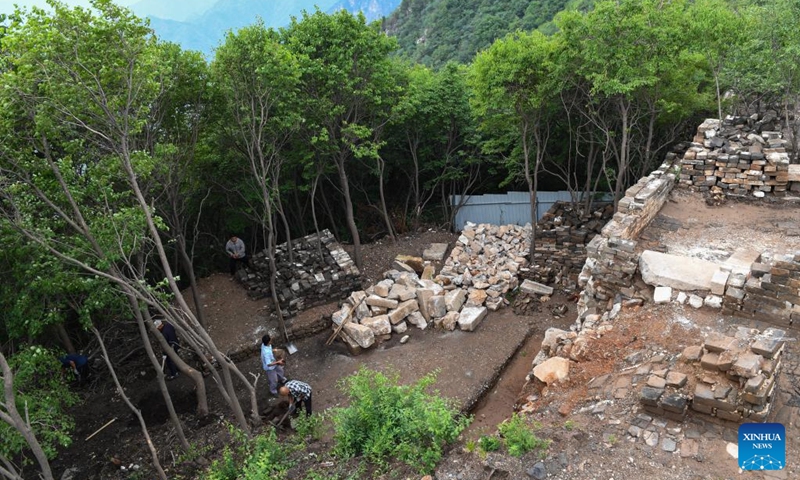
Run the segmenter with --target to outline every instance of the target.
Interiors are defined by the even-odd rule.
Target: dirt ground
[[[325,347],[329,331],[295,341],[299,351],[287,359],[286,376],[309,382],[314,389],[314,410],[319,411],[344,404],[347,396],[337,387],[338,381],[363,366],[398,375],[401,382],[410,383],[431,372],[437,372],[436,388],[442,396],[452,399],[460,410],[476,412],[476,420],[464,438],[493,431],[497,424],[510,416],[533,357],[538,350],[544,329],[552,325],[566,326],[571,320],[556,317],[544,307],[540,316],[516,316],[510,308],[491,313],[474,332],[409,329],[409,342],[400,345],[398,335],[354,358],[340,341]],[[71,471],[75,478],[149,478],[150,460],[142,442],[138,423],[104,377],[81,392],[92,407],[77,410],[76,443],[60,454],[54,465],[57,472]],[[211,335],[223,351],[231,352],[256,343],[264,331],[276,331],[277,326],[267,318],[268,302],[249,300],[243,287],[226,274],[219,273],[200,280],[199,287]],[[141,409],[154,442],[158,446],[162,462],[171,478],[192,478],[199,466],[181,457],[151,366],[135,355],[119,371],[123,384],[137,407]],[[195,398],[191,383],[186,377],[167,383],[177,411],[192,442],[213,457],[230,440],[219,423],[232,421],[213,384],[208,384],[211,415],[201,422],[194,418]],[[452,233],[428,230],[401,238],[396,244],[388,241],[364,246],[365,285],[380,277],[398,253],[418,255],[432,242],[452,243],[456,237]],[[258,356],[237,363],[247,376],[262,374]],[[268,398],[262,375],[258,384],[258,398],[262,409],[275,404]],[[322,315],[335,309],[338,303],[333,302],[300,315]],[[83,440],[113,417],[118,420],[91,439]],[[566,300],[555,296],[553,303]]]
[[[743,322],[713,312],[670,305],[623,309],[611,332],[593,342],[589,361],[575,364],[567,383],[541,391],[532,387],[520,392],[547,327],[566,328],[576,320],[575,304],[556,294],[550,302],[564,302],[569,308],[565,316],[557,319],[547,307],[535,315],[520,318],[509,309],[490,315],[474,333],[409,330],[410,341],[401,346],[395,338],[355,358],[340,343],[325,347],[328,331],[296,342],[300,352],[288,358],[287,376],[308,381],[315,389],[315,411],[344,404],[346,397],[337,387],[337,381],[362,366],[398,373],[402,381],[412,381],[438,368],[436,389],[476,416],[471,426],[448,452],[434,474],[434,479],[463,480],[544,478],[573,480],[636,477],[654,479],[800,478],[798,455],[800,392],[800,352],[796,341],[787,344],[784,370],[775,420],[786,424],[789,435],[788,469],[767,473],[739,472],[736,460],[727,453],[728,444],[736,441],[736,432],[691,415],[682,424],[651,419],[646,424],[664,438],[674,438],[680,447],[673,452],[650,446],[626,433],[632,422],[642,421],[635,393],[601,398],[588,391],[591,381],[632,366],[624,360],[633,353],[674,352],[696,342],[710,329],[721,330]],[[676,192],[659,215],[661,227],[648,232],[656,242],[675,253],[723,258],[743,246],[778,253],[800,250],[798,207],[762,206],[733,202],[709,208],[698,195]],[[72,479],[153,478],[137,422],[107,382],[100,381],[81,392],[91,407],[77,410],[76,444],[62,451],[53,465],[57,473],[72,472]],[[213,338],[225,352],[256,343],[262,331],[277,328],[266,320],[266,302],[248,300],[242,287],[222,273],[201,280],[200,287]],[[142,410],[170,478],[194,478],[201,465],[180,455],[150,368],[140,360],[120,369],[126,390]],[[189,380],[179,379],[168,384],[179,414],[198,449],[213,458],[230,440],[222,424],[232,421],[214,386],[209,384],[211,415],[201,422],[194,417],[194,397]],[[515,407],[528,412],[537,423],[537,435],[553,442],[545,454],[531,453],[519,458],[494,453],[482,454],[469,447],[479,436],[494,433],[497,424],[510,416]],[[364,285],[377,281],[398,253],[417,255],[431,242],[454,242],[454,234],[430,230],[407,236],[396,244],[387,240],[364,246]],[[307,465],[314,469],[328,444],[309,444]],[[261,373],[257,357],[238,363],[244,373]],[[383,478],[419,478],[401,467]],[[91,440],[84,438],[112,418],[118,420]],[[336,307],[337,301],[304,314],[323,315]],[[262,407],[270,405],[260,378],[258,395]]]

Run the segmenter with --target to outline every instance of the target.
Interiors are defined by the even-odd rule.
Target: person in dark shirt
[[[312,412],[312,389],[307,383],[296,380],[290,380],[283,386],[278,389],[281,396],[288,396],[290,404],[290,411],[294,412],[297,408],[299,403],[304,406],[306,412],[306,416],[310,416]]]
[[[78,354],[70,354],[63,356],[59,359],[62,364],[62,368],[66,371],[67,370],[71,371],[79,383],[85,381],[88,376],[89,370],[88,359],[86,356]]]
[[[168,322],[160,320],[155,320],[154,324],[164,337],[168,344],[177,354],[180,348],[180,344],[174,327]],[[175,364],[166,354],[164,357],[169,373],[166,380],[171,380],[177,377],[179,373]]]

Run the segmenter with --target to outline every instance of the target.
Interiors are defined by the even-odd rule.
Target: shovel
[[[278,316],[284,336],[286,343],[286,349],[290,355],[297,353],[298,349],[294,343],[290,342],[284,320],[282,313],[278,310]]]
[[[276,422],[271,422],[274,427],[282,427],[285,420],[295,409],[294,405],[289,407],[289,408],[283,416]]]

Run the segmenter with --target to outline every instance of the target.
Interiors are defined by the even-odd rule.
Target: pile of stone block
[[[736,297],[728,301],[729,296],[726,292],[726,312],[741,317],[767,321],[782,327],[792,326],[796,320],[800,319],[800,253],[792,255],[784,255],[771,259],[761,258],[759,262],[753,263],[749,277],[744,285],[744,292],[736,290]]]
[[[451,331],[457,327],[465,331],[473,331],[488,314],[487,308],[481,305],[483,298],[468,295],[466,289],[458,288],[454,285],[443,286],[433,280],[421,279],[414,272],[391,270],[385,273],[384,279],[363,291],[352,292],[340,309],[332,315],[333,327],[354,353],[372,346],[377,342],[389,339],[392,333],[402,334],[411,326],[424,330],[431,325]]]
[[[285,316],[292,316],[300,311],[338,299],[346,297],[350,292],[361,288],[360,273],[352,259],[334,238],[330,231],[326,229],[319,236],[312,234],[292,242],[293,258],[289,259],[287,242],[276,247],[276,264],[278,271],[276,283],[279,302]],[[267,252],[265,250],[252,255],[251,262],[252,269],[239,271],[238,278],[248,288],[250,297],[263,298],[270,296],[269,282],[270,270]]]
[[[491,310],[502,308],[509,302],[504,295],[518,286],[517,273],[528,264],[525,258],[528,246],[527,232],[531,229],[512,225],[500,226],[467,223],[440,273],[433,278],[427,265],[421,279],[416,270],[398,258],[395,262],[396,268],[385,273],[384,279],[364,290],[352,292],[340,309],[332,315],[333,326],[353,353],[372,346],[378,341],[388,339],[394,333],[402,334],[410,327],[425,329],[431,326],[453,331],[457,327],[464,331],[473,331]],[[539,284],[537,288],[550,288]]]
[[[518,273],[528,267],[527,255],[530,243],[530,226],[474,224],[468,222],[462,232],[439,274],[434,279],[443,286],[453,285],[467,290],[469,298],[478,306],[485,304],[489,310],[496,310],[509,304],[504,295],[518,286]]]
[[[686,390],[688,375],[674,369],[662,368],[650,371],[645,385],[640,392],[640,403],[645,411],[672,420],[679,422],[683,420],[688,410],[689,400]]]
[[[785,341],[785,331],[777,329],[769,328],[761,332],[757,330],[740,327],[735,336],[727,336],[720,334],[709,335],[702,347],[687,347],[683,354],[684,360],[692,364],[700,366],[692,395],[691,408],[695,411],[733,422],[749,421],[762,422],[766,420],[771,408],[775,393],[776,378],[781,368],[781,359]]]
[[[785,196],[787,191],[800,191],[799,179],[794,171],[790,174],[790,159],[791,143],[785,139],[780,131],[772,131],[761,128],[765,124],[758,114],[748,117],[727,117],[721,122],[717,119],[707,119],[699,126],[690,148],[685,153],[681,162],[680,185],[693,186],[701,190],[728,195],[763,197],[768,194],[777,197]],[[775,126],[770,120],[769,125]]]

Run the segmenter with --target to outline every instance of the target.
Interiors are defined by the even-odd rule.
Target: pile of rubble
[[[384,279],[363,291],[353,292],[338,311],[332,315],[334,330],[353,351],[370,347],[378,341],[389,338],[392,333],[403,333],[411,326],[424,329],[430,325],[449,330],[460,329],[466,331],[473,331],[491,310],[496,310],[507,305],[506,294],[518,286],[517,275],[527,264],[525,257],[529,243],[527,238],[531,227],[479,225],[468,223],[446,261],[440,273],[434,277],[432,265],[416,265],[416,269],[401,261],[394,262],[396,268],[385,273]],[[423,269],[422,278],[417,272]]]
[[[288,244],[284,243],[276,247],[276,265],[278,270],[276,284],[279,302],[285,316],[291,316],[302,310],[329,302],[333,299],[343,298],[352,290],[361,288],[360,273],[354,262],[333,236],[327,228],[319,236],[312,234],[292,242],[293,259],[289,260]],[[238,278],[248,288],[250,296],[254,298],[264,298],[270,295],[269,284],[270,267],[266,250],[253,255],[250,262],[253,269],[239,271]]]
[[[710,334],[701,345],[687,347],[680,356],[680,361],[676,358],[666,365],[643,364],[636,373],[647,377],[646,385],[639,392],[640,403],[646,411],[680,422],[689,409],[721,420],[739,423],[745,421],[764,422],[767,418],[774,398],[776,379],[781,367],[781,358],[785,341],[785,331],[771,328],[762,331],[739,327],[734,337],[716,333]]]
[[[778,197],[784,197],[787,191],[800,192],[800,170],[790,169],[789,153],[792,149],[791,142],[785,139],[780,131],[772,131],[764,129],[765,124],[774,127],[775,113],[767,113],[762,119],[757,113],[749,117],[737,117],[729,116],[722,122],[716,119],[707,119],[699,127],[690,147],[683,156],[679,181],[681,185],[697,187],[714,195],[763,197],[768,194]]]

